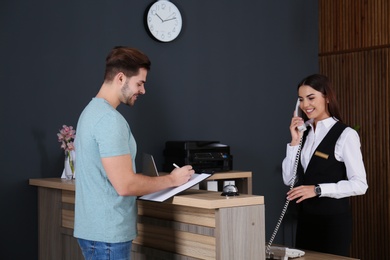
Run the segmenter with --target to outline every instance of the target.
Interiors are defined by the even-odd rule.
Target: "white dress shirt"
[[[362,157],[360,139],[358,134],[354,129],[347,127],[342,133],[336,143],[335,150],[335,157],[337,161],[344,162],[346,167],[346,172],[348,180],[342,180],[336,183],[319,183],[321,190],[321,197],[342,198],[352,196],[365,194],[368,187],[366,179],[366,173]],[[317,123],[315,131],[310,121],[308,121],[311,126],[311,129],[307,136],[304,146],[301,152],[301,161],[304,171],[306,171],[311,158],[316,149],[332,127],[337,122],[334,118],[330,117]],[[293,172],[296,154],[299,146],[291,146],[287,143],[286,156],[282,163],[283,175],[283,180],[286,185],[290,185],[294,174]]]

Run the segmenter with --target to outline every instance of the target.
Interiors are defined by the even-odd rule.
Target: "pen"
[[[173,166],[176,168],[180,168],[177,164],[173,163]]]

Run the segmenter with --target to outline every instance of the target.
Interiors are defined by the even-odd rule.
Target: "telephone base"
[[[305,255],[305,252],[301,250],[288,248],[286,247],[271,246],[270,249],[270,253],[269,257],[267,254],[267,259],[275,259],[288,260],[288,258],[296,258],[301,257]]]

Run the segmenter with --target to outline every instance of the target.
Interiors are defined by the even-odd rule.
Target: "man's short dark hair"
[[[104,78],[104,81],[112,81],[119,72],[123,72],[127,77],[131,77],[136,75],[139,73],[139,69],[143,68],[149,71],[151,66],[151,63],[149,59],[145,54],[138,50],[134,48],[127,47],[121,46],[117,46],[112,49],[106,58],[106,66]]]

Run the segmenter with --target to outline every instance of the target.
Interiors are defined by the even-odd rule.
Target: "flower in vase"
[[[73,161],[70,150],[71,151],[75,150],[74,144],[74,140],[76,136],[76,133],[75,128],[74,130],[72,126],[63,125],[63,126],[59,133],[57,133],[58,138],[58,142],[62,143],[61,144],[61,148],[65,150],[65,155],[69,157],[70,161],[70,166],[73,174],[74,172],[74,166]]]

